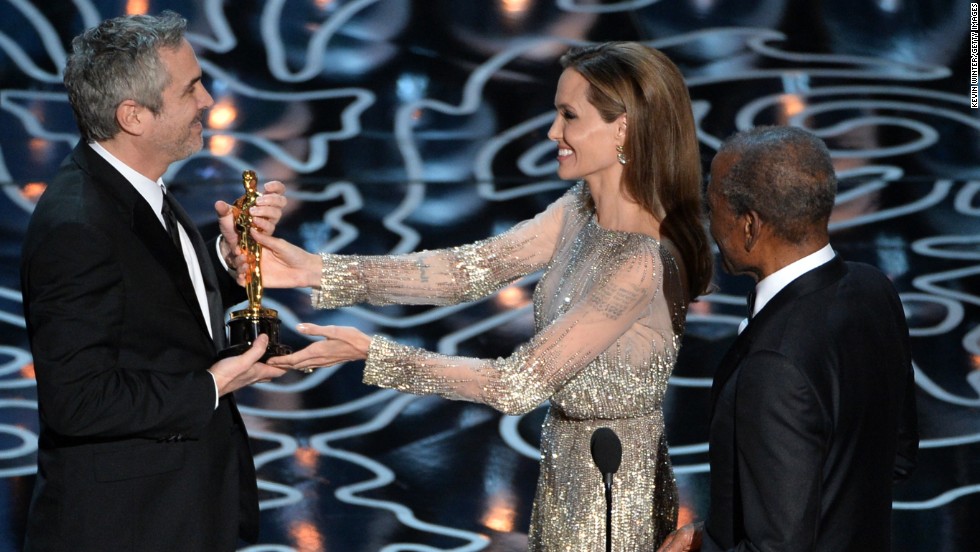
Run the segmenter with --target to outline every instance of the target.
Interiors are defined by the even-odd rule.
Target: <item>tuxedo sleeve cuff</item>
[[[210,371],[208,373],[212,380],[214,391],[214,404],[213,409],[216,410],[219,403],[218,388],[216,380],[214,376]]]
[[[230,269],[221,251],[220,245],[223,240],[223,236],[219,235],[214,244],[216,256],[225,272],[230,272]]]

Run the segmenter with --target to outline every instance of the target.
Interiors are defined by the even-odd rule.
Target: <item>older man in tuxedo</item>
[[[718,244],[726,272],[749,275],[756,280],[749,320],[714,375],[709,441],[711,505],[705,525],[686,526],[670,536],[660,550],[836,552],[843,551],[882,552],[890,551],[892,482],[908,476],[914,466],[918,440],[908,331],[900,299],[888,278],[870,265],[842,261],[829,245],[828,224],[835,197],[836,179],[826,146],[812,134],[793,127],[764,127],[737,134],[725,142],[713,161],[707,196],[712,236]]]
[[[170,164],[202,149],[202,117],[214,101],[203,86],[201,68],[184,34],[186,22],[174,13],[113,18],[75,38],[64,81],[82,138],[36,206],[26,236],[22,256],[22,282],[25,316],[36,370],[40,423],[38,472],[30,508],[25,548],[29,551],[103,552],[232,551],[243,541],[255,541],[258,533],[258,502],[254,466],[244,425],[231,393],[240,387],[281,375],[283,371],[259,362],[268,340],[263,335],[246,354],[217,361],[218,352],[224,347],[223,310],[246,296],[226,267],[216,270],[225,259],[234,259],[237,242],[230,205],[216,203],[223,239],[205,242],[179,204],[166,192],[162,178]],[[271,233],[285,204],[282,183],[270,183],[261,202],[250,210],[260,230]]]

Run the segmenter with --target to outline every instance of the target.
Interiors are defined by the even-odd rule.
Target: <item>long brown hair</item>
[[[563,68],[573,68],[590,83],[589,100],[607,123],[625,113],[627,117],[624,153],[628,161],[623,170],[622,183],[624,193],[657,218],[661,206],[665,215],[661,222],[661,233],[672,241],[679,250],[687,275],[686,287],[691,300],[705,292],[712,278],[713,260],[702,220],[702,184],[700,155],[689,94],[682,75],[673,62],[658,50],[635,42],[611,42],[572,49],[560,59]]]

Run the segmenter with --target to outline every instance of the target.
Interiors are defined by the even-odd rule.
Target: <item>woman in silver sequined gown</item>
[[[564,69],[556,95],[557,115],[548,136],[558,143],[559,177],[583,180],[537,216],[500,235],[467,246],[395,256],[313,255],[276,238],[255,234],[267,251],[263,257],[263,282],[268,287],[312,287],[316,307],[331,308],[358,303],[447,305],[485,297],[525,275],[544,270],[534,294],[535,334],[507,358],[485,359],[445,356],[345,327],[301,325],[300,332],[328,338],[289,356],[270,359],[269,364],[305,369],[365,358],[364,383],[420,394],[436,394],[452,399],[482,402],[510,415],[529,412],[546,400],[551,401],[541,435],[541,467],[529,534],[530,551],[588,551],[605,549],[605,505],[603,478],[590,457],[590,439],[596,427],[609,426],[620,436],[624,456],[613,486],[613,550],[627,552],[654,550],[676,524],[677,496],[665,441],[662,402],[678,350],[688,301],[704,291],[710,276],[711,259],[701,222],[699,156],[688,94],[676,67],[661,52],[633,43],[612,43],[569,51],[562,59]]]

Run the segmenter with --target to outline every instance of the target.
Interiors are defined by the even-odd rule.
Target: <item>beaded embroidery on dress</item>
[[[579,183],[533,219],[520,223],[506,233],[465,246],[393,256],[343,256],[324,254],[321,287],[312,294],[315,307],[328,308],[363,302],[374,304],[452,304],[487,296],[524,275],[544,269],[534,294],[535,335],[506,358],[478,359],[443,355],[374,337],[365,364],[364,383],[419,394],[437,394],[451,399],[481,402],[511,415],[529,412],[546,400],[551,401],[541,435],[541,465],[529,536],[530,551],[580,551],[605,549],[605,503],[602,477],[592,461],[589,444],[594,429],[604,426],[614,429],[623,444],[623,459],[613,485],[613,549],[620,552],[654,550],[676,525],[677,494],[664,436],[662,404],[680,344],[687,307],[676,261],[662,243],[647,235],[606,230],[597,224],[585,184]]]

